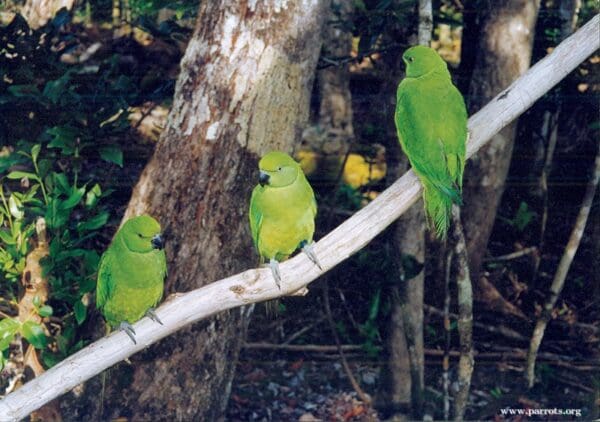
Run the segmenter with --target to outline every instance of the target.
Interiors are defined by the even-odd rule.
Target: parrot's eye
[[[282,169],[282,167],[278,167],[278,171],[281,171]]]
[[[411,56],[407,57],[407,58],[409,62],[413,62],[414,61],[414,57]]]
[[[142,238],[143,237],[141,233],[138,233],[138,237]]]

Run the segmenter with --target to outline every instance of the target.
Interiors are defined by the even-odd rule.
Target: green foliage
[[[0,47],[0,146],[0,196],[0,296],[9,302],[16,303],[20,278],[25,267],[25,259],[31,248],[37,217],[45,217],[50,254],[41,261],[44,275],[48,279],[50,295],[48,303],[33,302],[37,314],[44,319],[52,315],[61,321],[61,329],[47,337],[42,325],[29,321],[22,324],[10,317],[0,321],[0,360],[7,359],[9,343],[19,334],[42,352],[43,363],[52,365],[84,345],[77,327],[85,322],[88,312],[86,296],[95,289],[95,277],[103,244],[98,238],[110,217],[106,200],[112,189],[102,188],[111,180],[105,175],[119,171],[125,161],[123,147],[116,141],[126,137],[130,128],[126,111],[132,103],[145,100],[137,82],[124,75],[117,55],[110,56],[100,63],[68,65],[61,62],[56,44],[69,41],[69,35],[60,29],[68,22],[68,15],[59,13],[53,21],[38,30],[30,30],[22,18],[18,15],[9,26],[0,29],[0,36],[5,40]],[[49,345],[58,352],[50,352]]]
[[[502,398],[503,394],[503,392],[501,388],[497,386],[490,390],[490,395],[496,399],[498,400]]]
[[[34,232],[34,219],[41,215],[45,218],[50,239],[49,256],[42,261],[44,273],[49,278],[51,297],[60,318],[73,313],[77,324],[84,323],[88,310],[82,303],[82,296],[94,290],[95,286],[94,277],[99,260],[99,253],[88,247],[91,239],[99,234],[99,230],[107,223],[109,216],[107,209],[101,204],[102,192],[98,184],[79,186],[64,173],[53,171],[48,165],[42,174],[40,163],[47,150],[35,144],[29,154],[19,150],[20,155],[30,158],[31,171],[13,171],[7,174],[5,180],[20,180],[20,184],[10,195],[7,202],[4,188],[0,189],[1,208],[0,212],[4,219],[0,245],[1,278],[4,295],[15,298],[18,279],[23,271],[30,238]],[[48,343],[39,324],[26,323],[16,331],[13,326],[7,325],[1,338],[20,333],[36,348],[44,349]],[[46,304],[41,304],[37,298],[33,302],[37,312],[42,318],[54,314],[54,308]],[[69,323],[70,319],[66,319],[65,324]],[[25,190],[19,192],[18,187]]]
[[[533,211],[529,209],[528,203],[522,201],[519,206],[518,210],[512,220],[509,221],[509,224],[518,229],[517,230],[522,232],[530,223],[534,219],[537,214]]]
[[[37,349],[43,349],[47,347],[48,343],[48,339],[42,326],[35,321],[29,320],[22,323],[16,319],[12,318],[5,318],[0,321],[0,370],[5,366],[9,347],[15,336],[21,334],[31,345]]]

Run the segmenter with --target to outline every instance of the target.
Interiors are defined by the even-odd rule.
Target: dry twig
[[[550,289],[550,294],[544,306],[542,313],[537,322],[532,335],[527,361],[527,379],[530,389],[533,385],[535,380],[535,364],[536,358],[546,327],[552,316],[552,311],[562,290],[567,275],[574,257],[578,249],[593,202],[594,197],[597,189],[600,176],[600,147],[596,155],[594,171],[588,185],[583,199],[582,204],[565,250],[559,264]]]

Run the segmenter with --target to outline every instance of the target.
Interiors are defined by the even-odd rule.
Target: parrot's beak
[[[259,184],[262,186],[264,186],[269,183],[270,175],[262,171],[260,171],[259,174]]]
[[[156,234],[151,240],[151,244],[153,248],[160,250],[164,248],[164,243],[165,245],[164,239],[161,234]]]

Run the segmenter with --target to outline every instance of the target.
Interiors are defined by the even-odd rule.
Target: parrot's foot
[[[270,267],[278,289],[281,289],[281,277],[279,267],[279,262],[274,259],[270,259],[269,263],[269,267]]]
[[[302,250],[315,265],[322,271],[323,269],[320,264],[317,257],[313,247],[314,246],[314,242],[309,243],[305,241],[303,241],[300,246]]]
[[[160,325],[164,325],[163,323],[155,312],[155,310],[154,308],[150,308],[146,311],[145,316],[146,316],[152,320],[160,324]]]
[[[137,341],[135,339],[135,331],[132,326],[132,325],[125,321],[124,321],[120,323],[119,328],[120,330],[125,332],[130,338],[134,344],[137,344]]]

